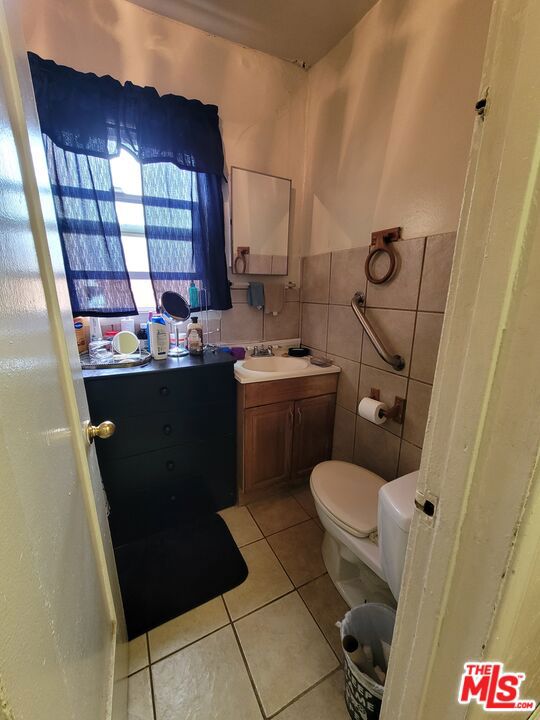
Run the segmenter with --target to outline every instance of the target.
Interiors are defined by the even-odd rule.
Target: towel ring
[[[365,262],[365,273],[368,281],[374,284],[382,284],[391,279],[395,272],[397,263],[396,258],[396,254],[391,243],[401,238],[401,228],[394,228],[389,230],[379,231],[372,233],[372,239],[368,255]],[[389,258],[389,267],[387,271],[383,276],[378,278],[373,275],[371,269],[372,263],[376,256],[382,253],[387,254]]]
[[[234,260],[233,269],[235,274],[243,274],[246,272],[247,262],[247,255],[249,255],[250,249],[249,247],[237,247],[237,254]],[[242,270],[239,269],[239,262],[243,263],[242,264]]]

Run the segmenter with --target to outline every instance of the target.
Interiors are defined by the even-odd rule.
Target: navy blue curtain
[[[126,147],[142,164],[143,193],[148,251],[154,292],[158,302],[163,290],[176,289],[185,295],[187,286],[192,279],[207,290],[210,309],[227,309],[232,307],[226,269],[222,188],[223,152],[217,107],[173,95],[160,96],[154,88],[144,88],[128,83],[122,85],[112,78],[80,73],[29,53],[30,62],[42,132],[56,149],[85,158],[87,166],[97,170],[99,159],[107,161]],[[103,175],[91,194],[87,185],[80,188],[77,220],[94,233],[88,247],[100,246],[103,250],[98,269],[92,268],[87,279],[71,274],[71,265],[65,264],[71,293],[78,298],[78,314],[105,314],[83,306],[95,290],[88,283],[99,281],[95,273],[113,273],[107,279],[116,281],[119,294],[120,273],[125,271],[123,256],[117,252],[116,240],[118,236],[112,184],[108,188]],[[67,246],[73,239],[65,231],[72,228],[66,217],[66,195],[75,196],[76,176],[72,171],[67,178],[59,176],[57,160],[48,168],[57,200],[57,216],[65,257],[72,257]],[[128,308],[131,296],[124,286],[124,295],[115,297],[117,304]],[[112,311],[106,314],[130,314],[127,310]],[[101,216],[102,206],[111,211]],[[96,222],[96,214],[100,215],[101,227]],[[77,248],[83,244],[79,234]]]

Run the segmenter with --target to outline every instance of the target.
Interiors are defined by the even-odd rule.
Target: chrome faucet
[[[261,345],[262,346],[255,345],[252,350],[252,357],[270,357],[274,355],[273,351],[271,346],[267,346]]]

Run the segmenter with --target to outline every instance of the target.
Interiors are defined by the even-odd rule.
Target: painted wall
[[[293,209],[289,276],[298,283],[301,239],[299,230],[300,202],[303,178],[304,120],[307,83],[306,73],[293,65],[265,54],[245,48],[145,10],[124,0],[24,0],[21,4],[28,48],[43,56],[83,71],[92,71],[99,75],[109,74],[122,81],[130,80],[136,84],[155,86],[160,93],[173,93],[219,105],[227,167],[234,165],[293,179]]]
[[[305,255],[368,245],[372,230],[402,225],[404,237],[411,238],[456,231],[458,222],[482,62],[492,0],[380,0],[352,31],[308,73],[309,93],[307,109]]]

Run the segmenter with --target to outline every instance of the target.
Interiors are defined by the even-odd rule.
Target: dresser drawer
[[[208,402],[227,402],[233,404],[235,396],[235,385],[232,364],[208,368],[202,367],[175,371],[155,372],[147,375],[139,374],[85,380],[85,384],[92,422],[98,423],[105,419],[111,419],[156,413],[181,411],[188,406],[199,405]]]
[[[182,412],[156,413],[126,417],[110,417],[116,424],[116,430],[113,436],[105,441],[96,440],[96,447],[100,464],[116,458],[145,453],[187,442],[200,441],[205,438],[211,443],[216,436],[235,434],[234,408],[228,402],[187,405]]]
[[[181,502],[182,492],[191,492],[191,485],[195,484],[212,509],[217,510],[235,503],[236,495],[235,458],[235,436],[221,436],[208,441],[189,441],[176,446],[138,455],[111,460],[106,463],[100,463],[103,481],[113,513],[133,505],[145,506],[147,502],[167,502],[174,494],[175,502]]]

